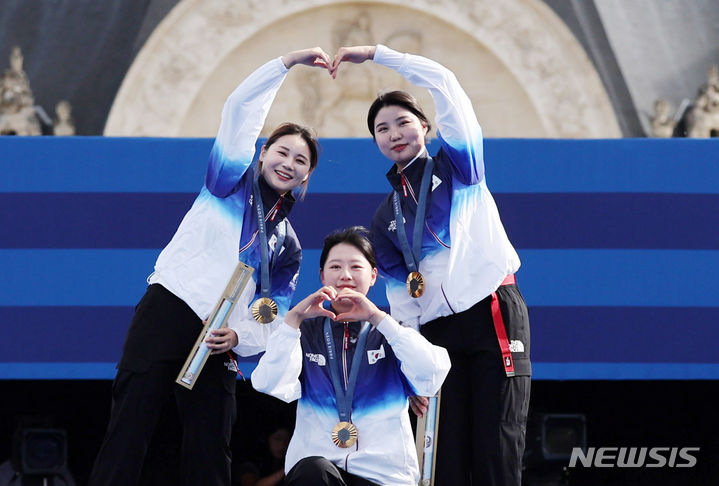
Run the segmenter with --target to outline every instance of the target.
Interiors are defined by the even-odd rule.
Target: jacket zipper
[[[349,332],[348,323],[344,323],[343,348],[342,358],[343,366],[343,370],[344,388],[346,392],[348,385],[347,355],[347,351],[349,346]]]

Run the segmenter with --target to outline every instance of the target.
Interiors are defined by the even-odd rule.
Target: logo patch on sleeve
[[[518,340],[511,340],[509,346],[510,351],[512,352],[516,352],[520,353],[525,351],[525,349],[522,341]]]
[[[383,358],[385,358],[385,351],[383,345],[381,345],[379,349],[375,350],[368,350],[367,353],[368,357],[368,361],[370,365],[374,364],[379,360]]]
[[[234,359],[230,359],[230,360],[223,363],[224,366],[231,372],[238,373],[239,369],[237,363]]]
[[[306,356],[310,362],[314,362],[318,364],[320,366],[325,366],[326,364],[326,360],[325,356],[321,354],[307,353],[306,352]]]

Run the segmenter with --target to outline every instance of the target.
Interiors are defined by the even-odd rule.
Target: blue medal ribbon
[[[324,335],[333,386],[335,390],[339,420],[345,422],[350,422],[354,390],[356,383],[362,358],[365,350],[367,338],[370,328],[369,322],[363,321],[353,358],[346,390],[344,391],[340,378],[338,359],[334,344],[334,341],[331,328],[331,322],[329,318],[325,318],[324,327]]]
[[[256,176],[253,181],[253,185],[254,203],[258,221],[258,229],[260,241],[261,273],[261,297],[269,298],[271,289],[271,282],[269,272],[268,242],[267,237],[264,210],[260,192],[258,179]]]
[[[421,258],[422,237],[430,182],[434,165],[433,159],[428,156],[425,166],[421,181],[420,191],[413,232],[412,249],[410,247],[405,228],[403,215],[400,204],[400,197],[397,191],[393,191],[393,208],[396,224],[398,238],[407,269],[411,272],[416,272]]]

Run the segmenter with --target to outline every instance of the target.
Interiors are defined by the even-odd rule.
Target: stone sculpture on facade
[[[65,100],[61,100],[56,106],[55,110],[57,118],[54,120],[53,127],[53,133],[57,136],[70,136],[75,135],[75,128],[71,113],[71,106],[69,102]]]
[[[694,138],[702,138],[715,137],[719,136],[719,67],[715,65],[709,71],[707,83],[701,87],[693,105],[688,112],[686,118],[687,136]]]
[[[652,136],[659,138],[672,138],[677,122],[671,112],[671,107],[668,101],[660,98],[655,101],[654,106],[654,114],[651,118],[651,122]]]
[[[10,68],[6,69],[0,76],[0,135],[41,135],[41,129],[34,105],[34,100],[27,75],[23,70],[23,57],[19,46],[14,46],[10,55]]]

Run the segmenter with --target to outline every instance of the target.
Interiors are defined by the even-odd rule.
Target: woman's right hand
[[[428,412],[429,400],[427,397],[419,396],[411,396],[409,399],[411,409],[415,414],[419,418],[423,418],[424,414]]]
[[[291,52],[281,57],[283,63],[287,69],[291,69],[294,65],[301,64],[309,66],[320,67],[330,70],[332,62],[329,55],[320,47],[315,47]]]
[[[324,286],[317,291],[311,294],[293,307],[285,316],[285,322],[294,328],[299,329],[301,322],[306,319],[320,316],[324,316],[334,320],[336,316],[333,312],[324,308],[322,304],[326,301],[333,301],[337,296],[337,290],[330,286]]]

